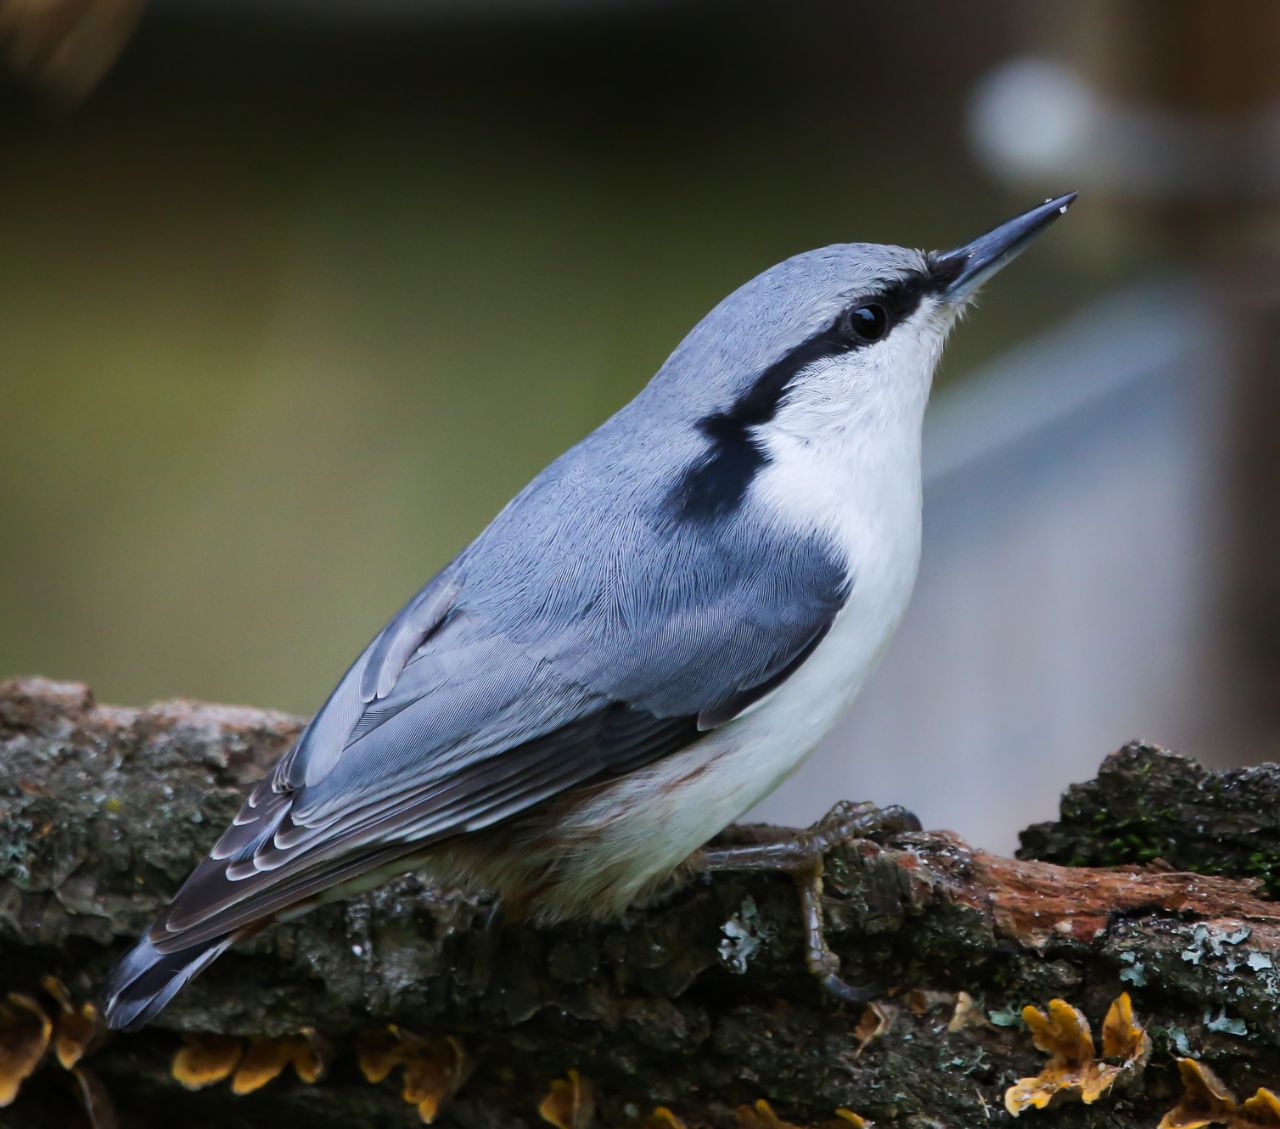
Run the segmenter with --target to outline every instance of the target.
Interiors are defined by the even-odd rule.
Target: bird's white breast
[[[830,443],[778,451],[753,486],[752,504],[800,537],[820,531],[846,559],[852,586],[847,602],[812,655],[770,695],[687,750],[624,777],[580,807],[574,817],[593,846],[581,864],[596,877],[609,872],[613,884],[641,890],[655,876],[668,873],[705,842],[752,807],[800,765],[851,702],[877,662],[905,610],[914,581],[920,550],[919,422],[883,433],[857,432],[858,450]]]

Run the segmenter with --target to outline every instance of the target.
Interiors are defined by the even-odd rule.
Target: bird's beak
[[[933,260],[933,273],[941,282],[941,295],[950,302],[963,301],[983,283],[1019,254],[1058,217],[1065,213],[1076,197],[1077,192],[1070,192],[1040,205],[1000,225],[962,247],[936,255]]]

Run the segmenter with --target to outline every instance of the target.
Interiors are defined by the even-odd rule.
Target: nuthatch
[[[931,253],[875,244],[839,244],[791,257],[743,285],[702,318],[635,399],[538,475],[378,633],[147,933],[115,968],[107,990],[108,1023],[121,1029],[142,1025],[236,939],[318,904],[418,868],[436,883],[492,890],[507,911],[546,921],[609,917],[657,890],[693,855],[705,866],[735,865],[734,853],[698,850],[792,773],[854,698],[899,623],[915,580],[921,541],[921,425],[933,374],[949,330],[978,286],[1020,251],[1073,201],[1073,193],[1042,204],[953,252]],[[810,901],[811,965],[846,999],[862,998],[823,959],[820,919]],[[740,849],[742,866],[782,865],[825,841]],[[862,826],[853,811],[840,834]]]

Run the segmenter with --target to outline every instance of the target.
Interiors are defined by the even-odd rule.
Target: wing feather
[[[492,826],[579,785],[626,773],[685,748],[711,729],[728,723],[783,682],[816,648],[845,600],[848,579],[819,546],[800,540],[727,553],[705,539],[666,538],[659,552],[632,551],[624,569],[618,555],[573,551],[584,521],[502,531],[502,516],[486,535],[500,538],[486,553],[473,548],[431,582],[365,649],[270,779],[260,785],[148,935],[162,953],[202,944],[312,897],[324,889],[455,836]],[[517,544],[532,556],[514,559],[503,547]]]
[[[148,936],[162,953],[204,942],[297,903],[328,883],[317,884],[317,875],[342,875],[342,881],[455,835],[483,829],[570,788],[609,773],[623,772],[685,746],[698,737],[696,718],[655,719],[616,703],[486,762],[483,768],[434,789],[426,789],[338,821],[312,840],[279,843],[279,832],[254,855],[229,865],[210,856],[193,874]]]

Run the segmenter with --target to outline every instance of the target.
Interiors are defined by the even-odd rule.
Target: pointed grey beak
[[[1019,254],[1058,217],[1065,213],[1077,196],[1076,191],[1054,198],[1004,223],[962,247],[936,255],[933,260],[933,273],[940,283],[942,296],[950,301],[959,301],[968,297],[984,282]]]

